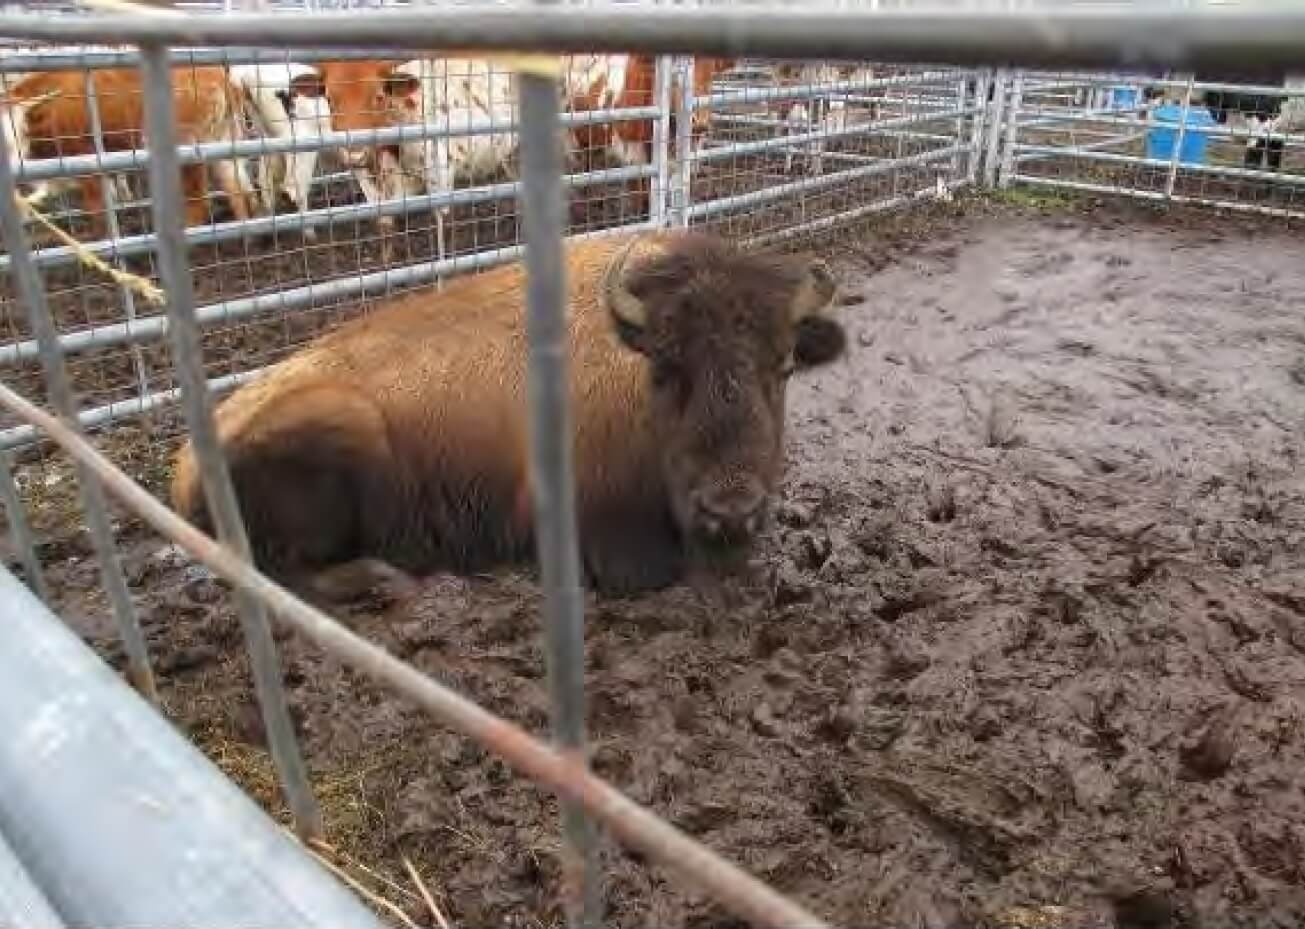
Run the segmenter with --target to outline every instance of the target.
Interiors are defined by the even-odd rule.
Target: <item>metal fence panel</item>
[[[164,719],[133,692],[11,574],[0,567],[0,676],[12,691],[0,705],[0,829],[69,926],[118,926],[235,927],[302,926],[379,928],[380,922]]]

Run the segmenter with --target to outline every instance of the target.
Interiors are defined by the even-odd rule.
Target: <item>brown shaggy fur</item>
[[[409,573],[445,568],[470,571],[531,554],[533,513],[529,491],[524,268],[514,263],[452,283],[441,293],[408,294],[324,337],[233,394],[217,410],[218,427],[259,567],[286,579],[365,557],[379,558]],[[588,579],[604,591],[617,593],[667,585],[681,574],[685,537],[695,533],[695,501],[774,489],[780,467],[784,378],[793,364],[826,362],[843,350],[841,327],[820,313],[835,296],[827,270],[796,259],[742,254],[719,239],[666,233],[639,241],[624,280],[646,310],[645,326],[615,325],[600,291],[603,273],[628,237],[602,237],[567,246],[569,364],[581,546]],[[177,510],[205,529],[208,523],[190,444],[179,452],[171,495]],[[817,314],[795,328],[791,308],[799,302]]]

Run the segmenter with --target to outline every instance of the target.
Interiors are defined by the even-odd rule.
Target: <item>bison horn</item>
[[[820,313],[832,303],[837,291],[837,284],[830,268],[824,261],[814,260],[808,266],[806,277],[799,288],[792,306],[793,322],[797,323],[806,318]]]
[[[646,326],[647,318],[646,309],[640,299],[630,292],[625,283],[625,276],[630,255],[641,238],[636,236],[618,251],[605,270],[602,282],[602,298],[608,311],[618,320],[636,329],[642,330]]]

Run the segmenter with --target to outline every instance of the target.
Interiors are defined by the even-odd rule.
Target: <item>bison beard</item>
[[[402,572],[475,571],[531,557],[534,544],[529,480],[523,268],[516,264],[455,282],[441,293],[409,294],[313,343],[221,403],[216,418],[258,567],[301,591],[338,600],[378,581],[404,586]],[[836,290],[825,265],[788,256],[750,256],[713,237],[664,233],[572,243],[567,247],[569,380],[574,415],[577,509],[586,580],[603,594],[618,595],[667,586],[683,576],[687,562],[738,557],[758,533],[781,472],[785,382],[795,368],[828,363],[845,349],[843,329],[827,315]],[[179,452],[172,490],[175,507],[202,528],[210,528],[190,444]]]

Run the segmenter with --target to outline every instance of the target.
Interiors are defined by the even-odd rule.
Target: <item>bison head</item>
[[[646,357],[651,385],[652,415],[662,457],[662,469],[675,521],[689,539],[716,548],[733,548],[749,541],[763,524],[768,497],[775,487],[781,470],[786,381],[797,367],[829,363],[843,352],[846,337],[840,325],[826,315],[837,286],[824,262],[743,253],[721,239],[703,236],[680,236],[649,256],[635,256],[636,237],[607,266],[601,296],[623,343]]]

